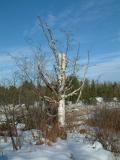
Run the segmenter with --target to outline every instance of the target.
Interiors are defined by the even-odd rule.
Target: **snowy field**
[[[112,154],[108,151],[104,150],[102,146],[99,142],[96,142],[93,144],[89,142],[85,139],[85,136],[80,134],[75,133],[73,134],[69,134],[67,140],[62,140],[58,139],[57,143],[53,143],[52,146],[44,145],[46,144],[40,145],[35,145],[34,142],[29,143],[29,139],[26,135],[26,139],[21,150],[15,151],[12,150],[12,147],[10,141],[7,142],[9,143],[4,143],[1,139],[0,150],[1,157],[0,155],[0,160],[113,160],[113,158]],[[31,135],[29,134],[27,133],[27,135]]]
[[[104,149],[102,145],[98,142],[94,140],[92,140],[92,136],[88,138],[88,134],[86,137],[86,134],[81,134],[74,131],[73,133],[68,133],[68,137],[67,140],[62,140],[58,139],[56,143],[53,143],[48,146],[47,143],[42,145],[36,145],[36,141],[33,139],[32,132],[30,131],[23,131],[22,136],[22,147],[21,149],[17,151],[13,151],[11,141],[8,137],[8,139],[7,143],[5,143],[3,137],[0,137],[0,160],[120,160],[120,157],[116,159],[111,152],[108,151]],[[79,129],[83,127],[83,130],[85,127],[86,131],[88,126],[89,128],[88,130],[92,129],[92,132],[94,132],[94,128],[86,125],[83,123],[83,119],[85,119],[90,115],[91,117],[91,113],[87,111],[89,110],[89,111],[93,110],[94,106],[90,106],[85,109],[86,108],[80,106],[80,109],[77,105],[77,110],[74,104],[70,109],[70,111],[68,107],[67,110],[71,113],[75,112]],[[31,130],[35,133],[37,131],[35,130]],[[82,114],[77,114],[80,113]]]

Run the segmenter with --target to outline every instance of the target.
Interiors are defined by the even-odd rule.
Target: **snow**
[[[0,113],[0,124],[4,123],[5,121],[6,123],[6,119],[5,115]]]
[[[40,145],[35,145],[34,143],[30,143],[27,141],[25,141],[23,146],[21,150],[16,151],[12,151],[11,144],[9,140],[8,143],[5,144],[2,140],[0,146],[0,154],[1,156],[3,151],[3,156],[4,157],[0,156],[0,160],[112,160],[112,154],[108,151],[104,150],[101,144],[98,142],[97,141],[93,143],[93,144],[85,140],[85,136],[80,134],[76,134],[74,133],[72,134],[68,134],[68,139],[66,140],[60,140],[59,138],[57,142],[52,144],[52,146],[44,145],[46,144]],[[27,139],[30,135],[30,131],[26,132],[26,137]]]
[[[99,103],[102,103],[103,102],[103,98],[101,97],[96,97],[96,101]]]
[[[21,123],[18,123],[16,127],[17,129],[18,136],[21,136],[22,135],[22,131],[25,127],[25,124]]]

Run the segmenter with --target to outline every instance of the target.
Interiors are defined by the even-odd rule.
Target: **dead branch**
[[[78,97],[76,101],[76,103],[78,103],[81,97],[84,86],[86,78],[87,70],[88,72],[89,62],[89,51],[88,54],[88,61],[84,71],[84,74],[82,83],[80,91]]]
[[[54,88],[48,81],[45,77],[39,66],[38,65],[39,74],[40,74],[42,79],[46,85],[55,95],[58,100],[58,95]]]
[[[49,25],[45,22],[39,17],[38,18],[40,27],[42,28],[43,34],[44,34],[46,39],[47,39],[48,44],[50,48],[51,49],[54,56],[57,64],[58,64],[58,50],[57,49],[55,40],[53,35],[52,30],[50,27],[51,26],[47,26]]]

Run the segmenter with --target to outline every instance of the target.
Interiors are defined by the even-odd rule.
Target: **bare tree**
[[[20,59],[16,58],[18,59],[17,64],[18,68],[23,72],[20,73],[24,74],[21,76],[24,77],[35,84],[41,83],[46,85],[48,89],[52,92],[50,96],[40,94],[40,90],[36,87],[35,89],[34,87],[34,92],[39,95],[38,96],[41,100],[41,98],[47,101],[56,103],[58,106],[58,111],[56,115],[58,118],[59,127],[61,128],[65,128],[65,100],[72,96],[76,95],[79,97],[76,99],[76,103],[78,103],[81,96],[84,85],[86,75],[88,67],[88,63],[85,67],[85,69],[83,79],[81,84],[77,89],[73,90],[73,88],[72,84],[73,78],[69,79],[68,76],[69,75],[72,77],[77,76],[77,70],[79,62],[80,54],[80,44],[78,44],[78,47],[77,52],[74,58],[72,60],[70,54],[69,56],[70,44],[70,35],[66,33],[65,32],[66,38],[66,45],[65,52],[60,52],[60,51],[57,46],[56,40],[52,30],[49,25],[45,22],[39,17],[38,16],[39,25],[47,41],[49,49],[51,50],[51,53],[52,61],[50,61],[52,65],[50,67],[51,72],[47,71],[50,70],[46,67],[45,58],[43,52],[40,48],[36,48],[38,49],[34,51],[35,55],[35,58],[32,63],[29,63],[27,58],[26,57],[22,57],[21,62],[23,63],[20,63]],[[29,68],[28,64],[32,64]],[[48,113],[49,116],[53,116],[51,115]]]
[[[72,79],[69,81],[67,81],[67,72],[69,72],[69,75],[75,76],[77,71],[77,65],[79,61],[79,49],[80,45],[78,45],[78,50],[74,59],[70,60],[70,57],[68,53],[69,51],[70,42],[69,40],[69,36],[67,36],[66,42],[66,49],[65,53],[62,53],[58,50],[55,38],[52,30],[49,25],[45,22],[39,17],[38,17],[40,28],[41,26],[44,35],[48,43],[49,48],[51,49],[54,60],[55,63],[53,65],[55,73],[56,81],[55,79],[56,83],[57,84],[51,83],[50,84],[49,75],[43,71],[40,65],[41,64],[38,64],[38,68],[39,74],[42,79],[48,88],[50,89],[53,96],[52,98],[50,97],[44,97],[47,99],[55,101],[57,104],[58,102],[58,117],[59,127],[65,128],[65,99],[74,95],[78,95],[77,101],[76,102],[78,103],[81,96],[81,95],[83,88],[87,71],[88,65],[85,67],[85,71],[84,76],[82,83],[80,87],[71,92],[71,87],[72,89],[71,83],[72,85]]]
[[[21,148],[21,141],[20,137],[21,138],[18,132],[19,129],[17,127],[19,123],[18,124],[18,119],[21,120],[25,117],[22,116],[24,116],[21,111],[22,111],[22,107],[16,104],[18,103],[17,100],[16,89],[17,91],[16,86],[16,74],[14,74],[13,79],[13,84],[11,81],[8,88],[4,83],[4,90],[2,94],[3,94],[3,95],[0,101],[0,113],[2,117],[0,121],[0,122],[6,126],[4,131],[3,134],[5,136],[10,136],[12,144],[14,150],[19,150],[17,149]],[[8,93],[9,91],[9,95]]]

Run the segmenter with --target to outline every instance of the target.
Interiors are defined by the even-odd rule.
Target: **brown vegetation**
[[[97,127],[98,128],[95,132],[96,139],[102,143],[104,148],[111,151],[116,153],[120,153],[120,108],[112,108],[103,106],[102,108],[96,108],[92,117],[87,120],[87,124],[91,126]]]

